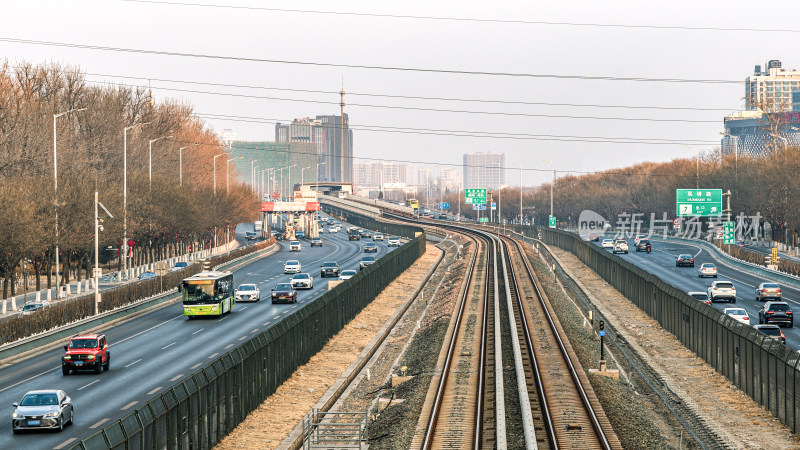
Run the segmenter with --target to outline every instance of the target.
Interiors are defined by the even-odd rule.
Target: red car
[[[65,354],[62,358],[62,371],[63,375],[69,375],[70,371],[89,370],[94,370],[95,373],[99,373],[103,370],[109,370],[111,357],[107,340],[104,334],[85,334],[74,336],[67,345],[64,346]]]
[[[297,302],[297,293],[292,284],[288,283],[279,283],[271,290],[271,300],[273,304],[280,302],[295,303]]]

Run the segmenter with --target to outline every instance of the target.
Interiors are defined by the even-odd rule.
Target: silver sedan
[[[74,410],[70,398],[63,390],[36,390],[27,392],[20,402],[13,402],[15,410],[12,414],[12,428],[14,433],[24,430],[43,429],[53,429],[62,431],[65,425],[74,421]]]

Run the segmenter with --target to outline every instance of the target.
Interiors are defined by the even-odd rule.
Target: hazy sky
[[[681,143],[709,150],[718,144],[724,114],[742,108],[743,80],[768,59],[781,59],[785,68],[800,68],[798,50],[800,2],[688,1],[659,2],[582,0],[565,2],[509,1],[298,2],[185,0],[182,5],[153,2],[56,0],[52,1],[3,2],[0,33],[0,54],[12,62],[56,61],[80,66],[92,81],[146,85],[149,77],[157,99],[176,96],[192,103],[200,115],[241,116],[237,120],[207,119],[217,132],[230,127],[244,140],[272,140],[275,121],[340,112],[338,91],[344,81],[346,109],[354,131],[355,157],[459,165],[464,152],[488,151],[505,152],[507,165],[518,164],[529,170],[550,167],[541,160],[550,159],[559,171],[591,171],[695,155]],[[263,59],[340,64],[542,75],[731,80],[739,83],[687,83],[620,81],[417,72],[273,63]],[[8,42],[8,38],[241,58],[234,60],[73,48]],[[701,111],[506,104],[356,95],[367,94],[538,103],[720,109],[716,111]],[[517,23],[507,21],[645,25],[677,27],[780,29],[776,32],[633,28]],[[595,140],[599,137],[678,141],[667,145],[578,142],[569,139]],[[469,21],[384,17],[374,15],[402,15],[481,19]],[[536,185],[549,175],[526,170],[523,184]],[[453,134],[502,133],[513,135],[515,139],[457,136]],[[324,14],[268,10],[264,8],[370,14],[366,15]],[[194,4],[239,5],[250,9],[190,6]],[[516,185],[520,174],[509,170],[508,181]],[[632,119],[666,119],[674,121],[613,120],[609,117]],[[530,139],[536,135],[553,135],[559,140]],[[394,127],[396,132],[376,131],[377,127]],[[448,112],[423,111],[419,108],[452,110]],[[225,85],[186,84],[190,81]],[[308,89],[325,93],[291,92]]]

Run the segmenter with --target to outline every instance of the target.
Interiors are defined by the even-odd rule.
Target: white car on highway
[[[638,245],[639,241],[644,240],[642,239],[647,239],[647,236],[645,235],[637,235],[634,239],[634,244],[637,245]]]
[[[614,243],[613,239],[603,239],[601,243],[601,247],[604,248],[613,248],[614,244]]]
[[[712,263],[703,263],[698,270],[698,277],[705,277],[707,276],[717,278],[717,270],[716,266]]]
[[[612,253],[616,254],[617,253],[623,253],[628,254],[628,245],[626,240],[622,239],[616,239],[613,245],[612,252]]]
[[[351,278],[356,275],[357,275],[358,272],[354,270],[346,270],[342,271],[338,279],[341,280],[347,280]]]
[[[293,288],[298,289],[298,288],[311,289],[313,288],[313,278],[307,273],[298,273],[291,278],[290,282]]]
[[[341,226],[339,225],[334,225],[329,227],[329,232],[332,233],[337,233],[341,230]]]
[[[289,245],[289,250],[292,251],[301,251],[301,245],[299,241],[291,241]]]
[[[288,260],[284,265],[284,272],[285,274],[292,273],[300,273],[302,270],[301,263],[297,260]]]
[[[727,315],[730,316],[737,321],[747,325],[750,325],[749,315],[745,309],[741,308],[726,308],[722,311]]]
[[[235,298],[237,302],[242,301],[260,301],[260,291],[255,284],[242,284],[238,286],[235,292]]]

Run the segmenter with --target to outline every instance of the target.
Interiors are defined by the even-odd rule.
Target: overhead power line
[[[225,61],[249,62],[324,67],[332,67],[354,69],[363,69],[412,73],[431,73],[455,75],[472,75],[519,78],[542,79],[589,80],[598,81],[656,82],[671,83],[694,83],[712,85],[743,84],[741,80],[664,78],[628,77],[548,74],[539,74],[519,72],[506,72],[474,71],[450,69],[440,69],[416,67],[384,66],[357,64],[349,64],[247,57],[219,55],[158,50],[103,46],[99,45],[25,39],[0,36],[0,42],[68,48],[72,48],[134,54],[196,58]]]
[[[661,122],[699,123],[719,123],[719,120],[673,119],[648,118],[640,117],[613,117],[547,114],[487,111],[480,111],[406,106],[366,104],[350,102],[348,107],[358,107],[433,112],[470,114],[504,116],[529,117],[548,118],[571,119],[605,120],[630,121]],[[253,99],[335,105],[339,105],[338,101],[330,101],[316,100],[244,94],[194,90],[156,86],[149,86],[121,83],[111,83],[103,81],[96,81],[88,80],[93,83],[118,85],[130,87],[145,88],[151,87],[157,89],[186,93],[214,95]]]
[[[617,28],[642,29],[708,31],[778,33],[798,33],[800,30],[792,29],[776,29],[741,27],[684,26],[656,25],[577,22],[545,21],[539,21],[515,19],[503,19],[410,15],[349,12],[341,11],[308,10],[296,9],[214,4],[152,0],[121,0],[130,3],[141,3],[174,6],[182,6],[218,8],[253,11],[264,11],[294,13],[322,15],[347,16],[375,18],[407,19],[420,20],[507,24],[584,27]]]
[[[507,105],[546,106],[570,107],[612,108],[627,109],[642,109],[688,111],[728,112],[740,109],[736,107],[722,108],[698,107],[679,107],[639,105],[617,105],[561,103],[482,99],[474,99],[447,97],[435,97],[359,92],[348,91],[347,96],[357,96],[419,100],[463,102],[485,103]],[[86,75],[92,76],[172,83],[196,85],[202,85],[241,89],[253,89],[333,95],[339,95],[339,91],[332,91],[275,87],[186,80],[180,80],[112,74],[105,74],[82,72]]]

